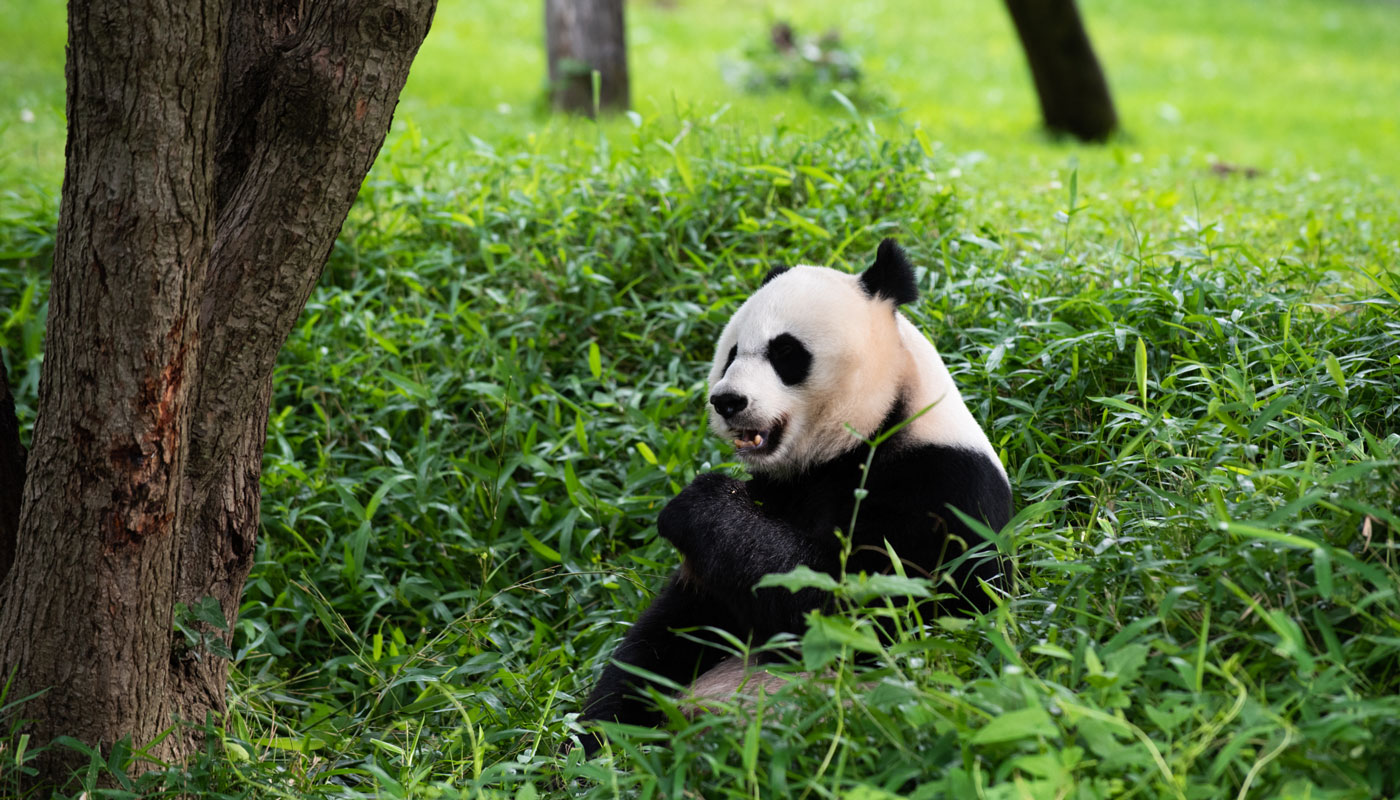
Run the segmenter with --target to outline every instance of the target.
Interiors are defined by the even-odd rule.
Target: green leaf
[[[374,341],[391,354],[399,357],[401,354],[397,346],[390,340],[371,329],[367,329],[367,333]]]
[[[831,89],[830,94],[851,116],[858,119],[860,115],[853,102],[843,93],[836,89]]]
[[[388,381],[393,384],[406,395],[415,399],[428,400],[433,400],[434,396],[432,392],[426,385],[412,380],[405,376],[384,369],[380,374]]]
[[[827,239],[831,238],[830,232],[803,217],[792,210],[787,208],[779,208],[778,211],[785,216],[794,227],[805,231],[822,239]]]
[[[1345,395],[1347,391],[1346,379],[1339,362],[1334,354],[1328,353],[1324,362],[1326,370],[1332,379]]]
[[[1306,672],[1311,672],[1313,667],[1313,657],[1299,625],[1284,611],[1277,609],[1270,609],[1263,618],[1280,638],[1274,652],[1297,661],[1301,669]]]
[[[591,455],[584,421],[582,413],[576,413],[574,425],[574,430],[575,436],[583,453],[586,455]]]
[[[1139,394],[1139,400],[1143,407],[1147,408],[1147,350],[1143,338],[1139,336],[1137,342],[1135,361],[1135,373]]]
[[[1326,547],[1318,547],[1313,553],[1315,580],[1319,592],[1324,599],[1331,600],[1333,593],[1333,577],[1331,555]]]
[[[236,763],[249,762],[250,757],[246,749],[241,745],[236,742],[225,739],[223,742],[224,749],[230,760]]]
[[[932,593],[929,587],[929,580],[921,578],[913,578],[890,574],[877,574],[866,577],[847,586],[852,600],[858,603],[866,603],[876,598],[885,597],[929,597]]]
[[[1066,649],[1057,645],[1045,643],[1032,645],[1029,649],[1031,652],[1055,658],[1069,661],[1073,661],[1073,655]]]
[[[417,477],[413,474],[401,473],[391,477],[383,482],[376,490],[368,503],[363,508],[363,518],[367,521],[372,519],[377,509],[381,504],[389,491],[398,484]]]
[[[1119,742],[1116,737],[1122,733],[1122,729],[1102,720],[1091,717],[1085,717],[1078,720],[1075,726],[1076,731],[1091,751],[1102,758],[1119,758],[1129,750],[1129,746]]]
[[[115,777],[121,787],[128,790],[132,788],[131,778],[126,774],[128,767],[128,760],[131,754],[131,741],[129,736],[123,736],[110,746],[107,763],[108,773]]]
[[[305,753],[324,748],[328,743],[316,737],[265,737],[257,739],[254,743],[257,747],[281,750],[300,753]]]
[[[856,786],[840,795],[843,800],[903,800],[904,796],[878,787],[865,784]]]
[[[562,555],[556,550],[543,543],[527,530],[521,528],[520,533],[532,550],[547,560],[557,563],[563,562]]]
[[[1093,402],[1100,403],[1121,410],[1133,413],[1144,414],[1148,413],[1145,409],[1128,403],[1115,397],[1097,396],[1092,396],[1087,399]]]
[[[648,463],[654,466],[658,465],[658,461],[656,456],[650,447],[645,442],[637,442],[635,446],[637,450]]]
[[[795,168],[800,172],[816,179],[833,185],[839,187],[844,187],[844,182],[829,172],[818,167],[805,165],[800,165]]]
[[[1271,541],[1288,546],[1304,549],[1316,549],[1321,546],[1317,543],[1295,535],[1281,533],[1251,525],[1233,522],[1221,522],[1217,525],[1231,533],[1244,537]]]
[[[232,660],[234,656],[232,652],[221,636],[214,635],[204,637],[204,648],[213,656],[227,660]]]
[[[1126,683],[1134,681],[1145,664],[1150,650],[1148,646],[1141,644],[1133,643],[1105,655],[1104,659],[1107,669],[1115,673],[1121,682]]]
[[[759,719],[755,718],[747,726],[741,755],[744,772],[751,775],[755,772],[759,749],[761,726]]]
[[[764,588],[777,587],[786,588],[795,593],[800,590],[807,588],[815,588],[830,592],[835,591],[839,585],[835,578],[827,574],[815,571],[804,565],[800,565],[788,573],[776,573],[764,575],[754,588]]]
[[[599,346],[596,342],[590,342],[588,350],[588,364],[591,375],[595,380],[601,378],[601,354]]]
[[[809,616],[809,627],[803,638],[802,647],[804,665],[807,670],[818,670],[831,663],[846,649],[862,652],[875,653],[881,652],[879,642],[871,631],[856,628],[852,621],[845,617],[829,617],[814,613]]]
[[[572,461],[564,461],[564,479],[566,491],[571,502],[577,506],[582,506],[587,498],[585,491],[575,472]]]
[[[190,611],[195,619],[221,631],[228,631],[229,627],[221,606],[218,600],[211,596],[204,596],[197,601]]]
[[[970,740],[974,744],[993,744],[1038,737],[1058,737],[1059,729],[1044,710],[1038,706],[1029,707],[1001,714],[977,731]]]
[[[1251,440],[1258,436],[1273,419],[1294,402],[1296,398],[1291,395],[1284,395],[1275,399],[1258,414],[1248,427]]]
[[[923,128],[919,127],[914,130],[913,134],[921,149],[926,158],[934,156],[934,152],[927,135]]]
[[[695,190],[695,181],[692,172],[689,167],[687,159],[683,156],[679,149],[676,149],[671,152],[677,170],[687,191],[693,193]]]

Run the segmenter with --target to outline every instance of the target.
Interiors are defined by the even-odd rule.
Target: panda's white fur
[[[913,412],[933,406],[909,425],[913,440],[973,449],[986,454],[1000,466],[993,447],[967,407],[934,345],[884,297],[867,295],[856,275],[816,266],[796,266],[771,279],[742,305],[722,331],[709,377],[711,397],[729,392],[746,397],[749,406],[727,421],[712,406],[709,426],[719,436],[734,439],[746,430],[769,431],[780,427],[783,433],[777,448],[739,448],[737,454],[753,472],[797,473],[813,465],[829,461],[856,443],[848,425],[866,439],[875,433],[898,395]],[[769,363],[764,351],[770,340],[784,333],[794,336],[816,355],[810,376],[795,387],[784,385]],[[737,357],[728,364],[728,353],[737,346]]]

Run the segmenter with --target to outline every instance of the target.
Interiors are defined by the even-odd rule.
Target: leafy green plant
[[[766,39],[749,44],[740,56],[725,61],[723,69],[727,82],[747,92],[755,93],[792,91],[816,103],[842,103],[867,108],[888,106],[888,102],[882,93],[870,87],[861,68],[861,58],[857,51],[842,41],[840,32],[833,28],[818,36],[799,35],[789,23],[777,20],[770,27]]]

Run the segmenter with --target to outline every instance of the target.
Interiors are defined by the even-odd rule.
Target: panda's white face
[[[859,276],[820,267],[798,266],[770,278],[733,316],[721,335],[709,379],[712,431],[733,441],[739,457],[756,473],[793,474],[835,458],[860,443],[846,425],[865,437],[872,436],[897,399],[916,364],[902,341],[899,316],[891,299],[866,292]]]

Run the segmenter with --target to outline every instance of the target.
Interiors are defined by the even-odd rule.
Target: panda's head
[[[720,338],[709,380],[712,431],[733,441],[739,457],[756,473],[791,475],[831,460],[859,444],[847,426],[868,439],[898,401],[915,363],[901,338],[897,306],[917,299],[916,279],[906,256],[892,239],[880,244],[874,263],[859,276],[817,266],[776,267],[729,321]]]

